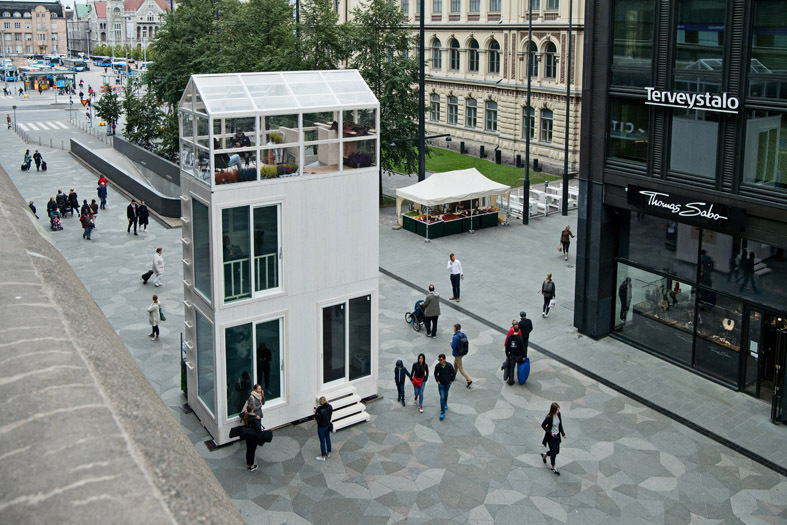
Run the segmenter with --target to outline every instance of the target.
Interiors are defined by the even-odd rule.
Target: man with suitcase
[[[506,374],[508,385],[514,385],[514,375],[517,368],[517,365],[523,361],[525,357],[525,350],[524,343],[520,334],[520,329],[518,325],[513,325],[513,333],[507,338],[505,343],[506,363]]]

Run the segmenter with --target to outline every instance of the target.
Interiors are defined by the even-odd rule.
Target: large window
[[[449,68],[452,70],[460,70],[460,46],[459,42],[454,38],[450,43],[450,55]]]
[[[241,412],[251,392],[254,383],[253,376],[253,335],[251,323],[241,325],[225,329],[225,347],[227,390],[227,418],[235,417]]]
[[[438,70],[442,68],[442,56],[441,43],[439,39],[434,39],[432,43],[432,56],[431,67]]]
[[[619,256],[639,265],[656,269],[664,273],[689,282],[696,282],[699,245],[699,232],[697,228],[668,219],[643,214],[631,213],[628,221],[622,219],[618,244]]]
[[[674,109],[672,113],[672,131],[670,149],[670,170],[678,173],[691,175],[708,180],[715,180],[716,172],[717,148],[719,121],[719,113],[706,111]]]
[[[497,132],[497,104],[493,101],[487,101],[485,105],[485,130],[490,131]]]
[[[480,12],[480,0],[469,0],[469,12],[473,13],[477,13]]]
[[[210,235],[210,220],[208,207],[198,200],[192,199],[192,222],[194,285],[196,289],[210,301],[212,300],[211,287],[211,269],[210,262],[211,258]]]
[[[468,57],[468,71],[473,72],[479,72],[479,44],[475,39],[471,39],[469,44]]]
[[[612,85],[637,86],[642,87],[651,85],[651,63],[653,51],[654,21],[654,11],[656,3],[651,0],[614,0],[613,41],[613,55],[611,69],[611,81]]]
[[[557,74],[557,67],[556,54],[557,50],[555,44],[549,41],[545,47],[545,60],[544,77],[552,79],[556,78]]]
[[[608,153],[608,157],[632,161],[644,164],[647,160],[648,148],[649,107],[638,100],[630,100],[610,97],[610,105]]]
[[[501,9],[501,0],[490,0],[490,9],[489,7],[490,12],[499,12]]]
[[[743,174],[742,184],[753,190],[774,191],[787,193],[787,113],[776,111],[769,111],[749,110],[747,114],[744,157]]]
[[[540,141],[546,143],[552,143],[553,125],[553,111],[546,109],[542,109],[540,119],[541,126],[540,127]]]
[[[437,94],[432,94],[430,97],[430,120],[434,122],[440,122],[440,96]]]
[[[531,107],[527,108],[523,108],[522,117],[522,137],[526,139],[526,130],[529,131],[531,141],[535,139],[535,110]]]
[[[409,0],[402,0],[401,5],[403,14],[409,14]]]
[[[787,11],[783,0],[754,0],[754,25],[752,33],[752,62],[749,71],[749,96],[783,100],[787,99],[787,35],[783,32],[787,24]]]
[[[527,47],[528,47],[527,68],[526,75],[528,74],[534,78],[538,76],[538,51],[537,46],[534,42],[530,42]]]
[[[441,13],[442,11],[442,0],[433,0],[433,13]]]
[[[477,104],[475,99],[466,99],[466,127],[471,128],[475,128],[477,124]]]
[[[725,38],[726,9],[726,0],[678,0],[675,57],[675,80],[697,80],[700,75],[706,79],[720,78],[721,73]]]
[[[252,208],[246,206],[222,210],[222,229],[224,296],[226,302],[249,298],[252,294],[252,289],[257,292],[278,288],[280,284],[280,257],[279,206],[274,205]],[[253,231],[251,226],[253,220]]]
[[[458,125],[458,97],[449,96],[447,100],[447,124]]]
[[[271,401],[282,397],[281,357],[283,353],[282,340],[282,318],[270,321],[258,323],[255,330],[257,351],[256,356],[256,383],[263,387],[266,401]]]
[[[195,311],[196,350],[197,358],[197,388],[198,396],[211,413],[215,415],[215,371],[213,345],[213,328],[209,321],[196,310]]]
[[[322,308],[323,353],[323,383],[344,380],[354,380],[371,374],[371,346],[372,338],[371,295],[364,295],[339,304]]]
[[[694,366],[698,369],[731,383],[738,383],[739,360],[741,340],[742,314],[743,308],[741,303],[711,291],[702,290],[698,290],[697,326],[697,336],[695,342],[695,349]]]
[[[540,10],[540,5],[541,7],[540,0],[530,0],[530,5],[531,9],[535,11]]]
[[[499,74],[500,70],[500,48],[499,44],[496,40],[492,40],[489,45],[488,52],[488,72],[490,73]]]
[[[461,0],[451,0],[450,4],[450,8],[452,13],[459,13],[461,10]]]
[[[546,9],[549,10],[558,10],[559,8],[559,0],[547,0],[547,4]]]

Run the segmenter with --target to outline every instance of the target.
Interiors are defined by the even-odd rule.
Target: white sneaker
[[[322,456],[319,456],[315,458],[318,461],[324,461],[322,462],[326,461],[326,458]]]

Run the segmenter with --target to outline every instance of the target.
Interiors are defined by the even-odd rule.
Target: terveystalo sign
[[[726,93],[717,94],[705,93],[690,93],[659,90],[652,87],[646,87],[647,97],[646,104],[671,107],[737,114],[740,103],[739,99]]]
[[[715,229],[723,229],[737,232],[743,229],[745,218],[745,210],[723,204],[711,202],[705,199],[692,198],[677,194],[660,191],[633,185],[629,185],[626,190],[628,204],[648,213],[672,218],[676,221],[688,223],[703,227],[711,227]]]

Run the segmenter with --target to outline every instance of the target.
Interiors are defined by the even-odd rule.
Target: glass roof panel
[[[298,101],[303,108],[324,107],[328,107],[337,106],[339,103],[335,96],[329,93],[319,93],[321,94],[303,95],[298,98]]]
[[[194,88],[193,83],[194,82],[190,81],[185,89],[180,101],[179,106],[181,108],[189,110],[193,110],[193,96]]]
[[[258,110],[262,111],[279,110],[293,110],[297,111],[298,107],[299,107],[294,96],[285,96],[283,97],[255,97],[254,100]]]
[[[377,102],[377,100],[371,92],[365,93],[349,93],[337,94],[336,97],[340,105],[344,106],[348,105],[352,106],[373,104]]]

